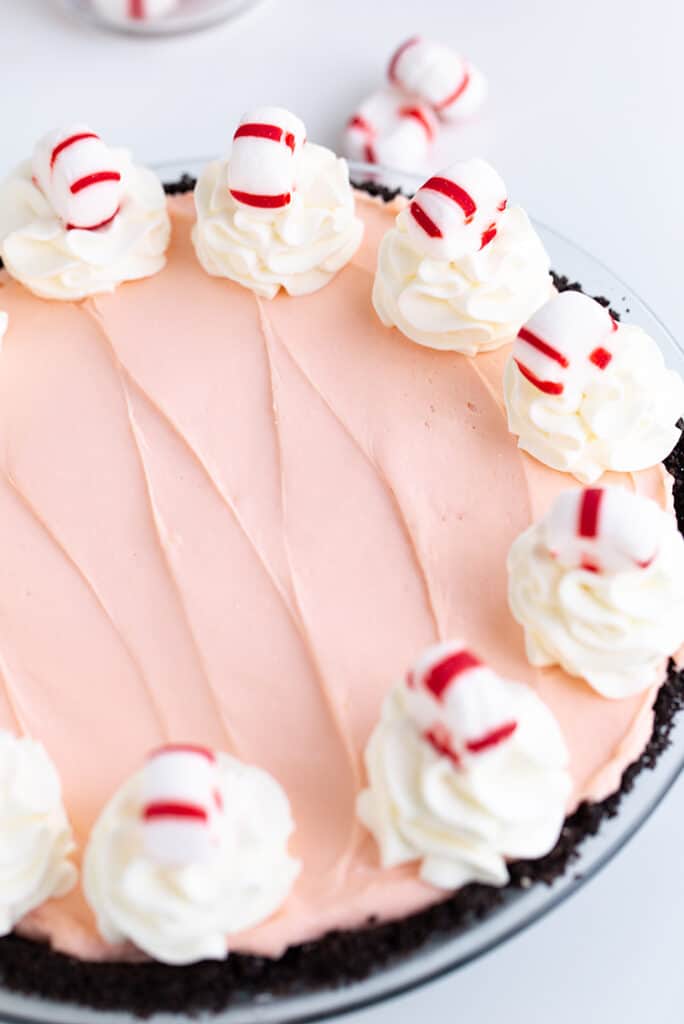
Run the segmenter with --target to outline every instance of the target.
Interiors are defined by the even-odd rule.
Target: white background
[[[485,114],[454,136],[455,155],[484,155],[502,172],[512,198],[595,254],[632,285],[680,339],[684,340],[683,262],[684,138],[682,126],[684,7],[676,0],[418,0],[343,0],[268,0],[234,23],[189,37],[144,41],[86,30],[61,15],[54,0],[0,0],[0,175],[26,156],[39,133],[74,120],[86,121],[113,143],[126,144],[144,161],[211,155],[227,148],[236,119],[246,107],[268,102],[292,107],[306,120],[310,137],[335,147],[344,118],[381,77],[384,61],[396,42],[417,30],[449,40],[487,72],[492,90]],[[683,1020],[682,951],[684,944],[684,785],[681,781],[645,828],[609,868],[566,905],[500,950],[441,982],[380,1008],[348,1017],[353,1024],[408,1024],[419,1019],[515,1024],[678,1023]]]

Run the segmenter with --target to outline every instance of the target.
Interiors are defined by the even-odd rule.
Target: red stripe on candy
[[[285,133],[282,128],[274,125],[259,123],[247,123],[239,126],[236,131],[233,138],[235,140],[244,137],[253,137],[271,140],[278,143],[283,142],[293,151],[295,147],[295,138],[293,134],[289,132]]]
[[[441,723],[437,723],[424,733],[424,738],[433,748],[438,754],[448,757],[456,766],[460,767],[461,760],[458,754],[453,748],[451,744],[451,736],[448,730]]]
[[[506,210],[507,206],[507,199],[504,199],[497,207],[498,211],[502,212]]]
[[[476,203],[470,195],[462,188],[454,182],[441,176],[437,176],[429,179],[421,188],[437,192],[444,195],[460,206],[463,211],[466,218],[466,223],[469,223],[477,209]]]
[[[361,115],[358,114],[351,117],[348,123],[348,128],[355,128],[369,135],[373,135],[375,134],[373,126]]]
[[[546,356],[555,361],[565,368],[569,367],[569,360],[561,353],[528,329],[524,327],[518,332],[518,338],[527,343]]]
[[[50,160],[50,168],[52,169],[61,153],[68,148],[80,141],[87,139],[99,139],[98,135],[92,132],[84,132],[70,136],[61,142],[53,149]]]
[[[288,205],[291,201],[291,193],[286,193],[275,195],[260,195],[234,190],[230,190],[230,194],[238,201],[253,207],[270,209],[282,207]]]
[[[396,74],[398,64],[401,58],[408,49],[420,42],[420,36],[415,36],[402,43],[391,59],[388,71],[388,76],[391,82],[398,85]]]
[[[593,562],[588,558],[584,558],[580,564],[580,568],[586,571],[597,574],[600,572],[600,568],[597,563]]]
[[[583,538],[592,539],[598,536],[600,508],[604,493],[602,488],[589,488],[584,490],[580,503],[578,527],[578,535]]]
[[[615,333],[618,329],[618,322],[613,318],[615,317],[610,316],[611,324],[611,330]]]
[[[497,228],[495,224],[491,224],[482,234],[481,243],[480,249],[482,249],[492,241],[496,237],[497,233]]]
[[[113,215],[105,220],[95,225],[85,226],[80,226],[72,224],[66,224],[66,230],[81,230],[94,231],[105,227],[112,223],[118,215],[121,208],[118,206]]]
[[[439,238],[443,237],[442,233],[439,227],[427,214],[417,201],[413,201],[410,206],[410,212],[416,221],[429,237],[434,238]]]
[[[462,80],[453,92],[443,100],[435,104],[435,110],[439,111],[445,109],[460,98],[467,88],[470,83],[471,76],[469,72],[465,70]]]
[[[171,743],[155,749],[149,756],[148,761],[160,755],[178,753],[187,753],[201,756],[212,763],[214,763],[216,759],[213,751],[201,745],[188,743]]]
[[[564,385],[559,382],[541,380],[535,375],[523,364],[515,358],[515,362],[522,375],[539,390],[546,394],[555,395],[561,395],[564,390]]]
[[[431,141],[434,135],[433,131],[433,127],[423,110],[419,107],[405,107],[400,109],[399,116],[403,118],[411,118],[416,120],[423,128],[428,139]]]
[[[203,808],[195,805],[169,801],[161,802],[151,803],[144,808],[143,815],[144,820],[148,821],[168,818],[177,819],[186,819],[208,822],[208,812]]]
[[[600,370],[604,370],[609,364],[612,359],[612,354],[604,348],[599,346],[590,354],[589,358],[592,363],[597,366]]]
[[[129,0],[129,15],[132,19],[143,20],[146,14],[144,0]]]
[[[71,194],[76,195],[87,188],[100,183],[112,181],[121,181],[121,173],[114,171],[102,171],[87,175],[73,183],[70,188]]]
[[[470,669],[480,667],[482,663],[477,657],[467,650],[462,650],[446,657],[444,660],[434,665],[425,678],[425,686],[438,700],[442,699],[445,691],[453,680]]]
[[[517,721],[511,721],[497,728],[477,739],[466,742],[466,749],[472,753],[479,753],[492,748],[500,744],[511,737],[517,729]]]

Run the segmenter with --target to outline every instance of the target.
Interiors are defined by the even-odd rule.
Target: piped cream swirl
[[[483,248],[453,260],[439,259],[427,255],[414,244],[408,226],[409,210],[403,210],[381,242],[373,291],[373,305],[385,326],[395,326],[414,342],[431,348],[457,351],[469,356],[500,347],[514,336],[520,327],[552,294],[552,283],[549,274],[549,259],[525,212],[518,206],[501,213],[496,236]]]
[[[583,483],[595,483],[607,470],[632,472],[657,465],[674,449],[681,432],[677,424],[684,413],[684,382],[678,373],[667,368],[657,343],[639,327],[627,324],[619,327],[610,362],[603,371],[589,365],[580,387],[567,387],[561,395],[546,395],[525,377],[511,358],[505,370],[504,391],[510,431],[519,437],[519,447],[552,468],[572,474]]]
[[[60,781],[55,768],[42,745],[28,738],[17,738],[4,731],[0,731],[0,935],[7,935],[24,916],[50,899],[63,896],[75,886],[77,870],[68,858],[75,848],[70,827],[62,801]]]
[[[113,291],[122,283],[152,276],[164,268],[170,236],[170,223],[164,191],[157,176],[148,169],[134,165],[125,150],[113,150],[112,154],[121,173],[124,198],[119,213],[110,224],[95,230],[67,229],[33,180],[30,162],[22,164],[0,186],[0,254],[8,272],[37,296],[48,299],[79,300],[91,295]]]
[[[127,940],[160,962],[184,964],[206,959],[224,959],[228,953],[228,935],[248,929],[272,916],[285,900],[299,871],[299,865],[286,851],[293,825],[288,800],[278,783],[263,770],[245,765],[224,753],[217,756],[218,785],[224,812],[217,819],[217,850],[211,860],[177,867],[161,865],[146,855],[141,820],[143,800],[143,777],[140,771],[121,787],[102,813],[91,834],[84,861],[84,886],[86,897],[95,912],[100,933],[110,944],[119,945]]]
[[[513,544],[508,557],[509,601],[513,615],[524,628],[527,654],[531,664],[543,668],[559,663],[570,675],[581,677],[603,696],[620,700],[656,684],[663,677],[664,661],[684,643],[684,542],[671,515],[654,507],[653,514],[661,518],[661,541],[657,555],[649,565],[620,572],[598,572],[564,566],[547,545],[544,521],[530,527]]]
[[[347,264],[359,247],[363,233],[363,223],[357,216],[346,162],[324,147],[306,143],[298,159],[297,188],[288,207],[278,210],[247,209],[232,198],[228,184],[228,161],[210,163],[200,178],[195,193],[197,220],[192,239],[200,262],[209,275],[231,279],[267,298],[273,298],[282,287],[291,295],[301,295],[313,292],[325,286],[339,270]]]
[[[405,684],[399,684],[385,701],[381,719],[365,751],[369,786],[358,798],[358,814],[378,842],[383,868],[420,860],[420,878],[437,888],[451,890],[474,881],[502,887],[508,880],[507,859],[541,857],[553,847],[560,833],[571,786],[566,746],[556,719],[531,689],[522,684],[505,681],[506,707],[519,725],[507,743],[470,759],[459,767],[424,740],[408,707],[413,695]]]

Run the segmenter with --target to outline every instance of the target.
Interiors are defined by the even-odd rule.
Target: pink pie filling
[[[574,788],[569,811],[583,798],[601,798],[617,788],[622,769],[641,752],[651,731],[654,689],[628,700],[608,701],[560,671],[534,671],[526,662],[522,632],[507,610],[505,561],[510,544],[571,480],[520,454],[506,426],[500,380],[508,350],[472,359],[423,349],[381,325],[370,304],[378,241],[397,210],[359,195],[367,235],[359,255],[330,285],[312,296],[260,301],[251,292],[203,273],[191,248],[192,197],[170,200],[175,232],[166,270],[148,281],[124,285],[112,296],[75,304],[41,301],[0,273],[0,305],[11,317],[0,365],[0,518],[3,538],[0,580],[0,726],[40,738],[57,765],[80,853],[103,804],[152,748],[167,740],[195,741],[225,750],[274,774],[289,794],[297,829],[292,848],[304,866],[290,899],[278,914],[253,932],[231,937],[231,948],[277,956],[290,944],[423,908],[444,896],[418,880],[416,868],[381,871],[374,843],[355,819],[355,799],[364,779],[362,753],[387,691],[421,649],[438,639],[461,636],[500,672],[532,684],[558,717],[571,751]],[[131,950],[110,948],[101,940],[80,889],[30,914],[20,929],[80,958],[127,957]],[[667,503],[668,477],[658,468],[620,481]]]

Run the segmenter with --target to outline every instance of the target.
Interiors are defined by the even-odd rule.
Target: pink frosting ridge
[[[570,748],[574,789],[569,811],[583,798],[602,798],[617,787],[622,769],[641,752],[651,731],[653,690],[623,701],[609,701],[559,670],[532,670],[506,598],[506,555],[513,540],[572,480],[520,454],[506,426],[501,379],[508,348],[472,359],[416,346],[377,320],[370,299],[378,242],[397,210],[358,195],[367,235],[359,253],[329,286],[310,296],[261,301],[246,289],[203,273],[188,238],[194,215],[191,196],[170,199],[174,231],[167,269],[147,281],[122,285],[114,295],[74,304],[41,301],[0,273],[0,306],[11,316],[0,364],[0,514],[4,537],[0,595],[0,726],[40,738],[58,767],[80,852],[104,803],[153,747],[174,739],[211,745],[269,770],[288,792],[297,828],[292,850],[304,867],[291,896],[278,915],[248,934],[231,937],[231,949],[278,956],[287,945],[364,923],[371,914],[385,920],[423,908],[443,896],[419,881],[415,868],[381,871],[374,843],[355,818],[355,799],[363,783],[363,751],[388,690],[426,644],[460,635],[502,674],[531,683],[557,716]],[[79,889],[29,915],[20,930],[82,958],[128,957],[131,950],[106,947]],[[660,467],[619,481],[667,503],[668,477]]]

